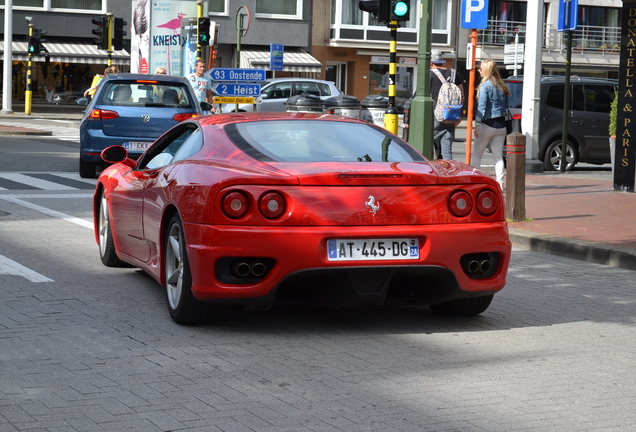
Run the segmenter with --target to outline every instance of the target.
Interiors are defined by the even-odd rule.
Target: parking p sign
[[[488,25],[488,0],[462,0],[461,7],[461,27],[468,29],[486,29]]]

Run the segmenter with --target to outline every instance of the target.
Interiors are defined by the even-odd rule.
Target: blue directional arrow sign
[[[577,24],[578,0],[559,0],[559,10],[557,28],[558,32],[575,30],[577,28]]]
[[[213,81],[230,81],[253,82],[266,81],[266,69],[250,69],[228,68],[213,68],[208,71],[210,76]]]
[[[261,88],[259,84],[226,83],[219,83],[213,86],[213,91],[217,93],[220,96],[234,96],[251,97],[255,97],[260,96],[261,92]]]

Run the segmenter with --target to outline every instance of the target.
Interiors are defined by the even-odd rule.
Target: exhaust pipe
[[[472,274],[477,273],[480,269],[480,265],[479,261],[475,260],[471,260],[473,261],[470,261],[467,268],[468,272]]]
[[[245,262],[240,261],[232,264],[231,270],[234,275],[241,278],[247,277],[250,273],[250,265]]]
[[[260,262],[256,262],[251,265],[250,270],[251,274],[255,277],[259,278],[263,276],[267,270],[265,265]]]
[[[490,260],[484,260],[479,263],[479,270],[481,273],[485,273],[489,270],[491,265]]]

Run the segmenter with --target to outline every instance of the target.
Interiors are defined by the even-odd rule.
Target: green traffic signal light
[[[201,17],[198,20],[198,45],[210,45],[210,29],[211,23],[209,18]]]
[[[409,1],[399,0],[393,0],[391,3],[391,7],[390,12],[392,21],[409,21],[409,14],[410,6]]]

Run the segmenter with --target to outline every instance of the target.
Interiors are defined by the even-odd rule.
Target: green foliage
[[[609,131],[609,136],[616,136],[617,124],[618,99],[618,93],[619,92],[615,91],[615,95],[613,100],[611,104],[610,114]]]

